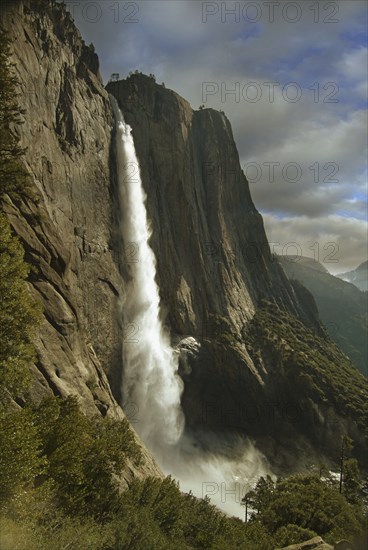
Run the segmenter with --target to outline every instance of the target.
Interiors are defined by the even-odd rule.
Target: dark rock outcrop
[[[321,537],[318,536],[302,543],[294,544],[288,546],[281,549],[282,550],[312,550],[316,549],[321,550],[334,550],[334,547],[324,542]]]
[[[310,540],[295,544],[290,545],[278,550],[312,550],[316,549],[321,550],[358,550],[353,544],[346,540],[342,540],[332,545],[325,543],[321,537],[317,536]]]

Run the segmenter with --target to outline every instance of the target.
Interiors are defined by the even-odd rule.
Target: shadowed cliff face
[[[122,329],[119,323],[119,300],[124,301],[125,285],[118,267],[119,254],[118,221],[114,217],[114,170],[110,170],[110,162],[113,119],[108,96],[102,85],[98,70],[98,59],[92,50],[86,46],[65,8],[56,2],[10,2],[2,12],[2,23],[12,39],[13,60],[20,88],[19,104],[25,109],[24,124],[16,128],[21,146],[26,147],[24,163],[33,181],[35,199],[16,205],[8,202],[6,209],[13,228],[22,240],[26,253],[26,260],[34,266],[30,279],[30,291],[43,305],[44,319],[35,339],[37,362],[33,369],[35,375],[30,395],[37,400],[52,392],[63,397],[71,394],[78,395],[81,406],[86,412],[123,417],[123,412],[115,400],[120,394]],[[145,448],[142,467],[129,466],[124,475],[127,482],[135,476],[162,475]],[[116,391],[114,397],[106,374],[112,377]]]
[[[122,81],[108,83],[107,89],[118,101],[126,120],[132,127],[152,228],[151,244],[157,259],[157,277],[161,295],[162,309],[181,352],[180,372],[186,384],[182,400],[188,428],[202,434],[209,431],[224,433],[238,432],[253,437],[275,465],[294,467],[305,454],[312,459],[312,447],[331,457],[339,454],[336,445],[340,434],[349,429],[332,391],[326,399],[298,380],[304,367],[304,351],[299,354],[298,343],[308,338],[311,350],[315,346],[314,337],[320,337],[318,365],[328,363],[333,371],[344,358],[335,351],[323,355],[325,332],[320,324],[317,307],[309,291],[296,281],[289,281],[277,260],[270,252],[261,218],[251,199],[247,181],[240,168],[239,158],[229,122],[224,114],[211,109],[193,111],[188,103],[174,92],[156,84],[153,78],[138,73]],[[266,308],[267,328],[249,333],[252,320],[263,304],[272,304],[280,314],[273,318]],[[126,246],[124,262],[134,261],[134,242]],[[284,335],[276,321],[284,312],[289,333]],[[293,340],[294,322],[301,326],[297,338]],[[132,178],[137,167],[130,168]],[[315,381],[321,375],[318,367]],[[354,436],[360,431],[354,426]]]

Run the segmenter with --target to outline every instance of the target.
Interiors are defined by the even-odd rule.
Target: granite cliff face
[[[307,453],[322,445],[327,456],[337,453],[338,434],[349,429],[333,397],[324,402],[316,393],[312,397],[306,389],[287,379],[282,356],[276,356],[273,347],[260,338],[252,341],[248,333],[251,321],[264,303],[272,304],[280,311],[307,328],[312,350],[314,336],[322,338],[319,347],[323,356],[323,342],[327,334],[320,322],[317,307],[310,292],[297,281],[289,280],[277,259],[271,254],[260,215],[252,202],[247,181],[241,169],[229,121],[223,113],[210,109],[193,110],[188,103],[176,93],[156,84],[154,78],[139,74],[134,74],[125,80],[109,83],[106,88],[118,101],[126,120],[132,127],[143,183],[147,196],[147,208],[153,231],[151,241],[157,260],[158,280],[164,313],[181,353],[181,374],[186,384],[182,401],[188,427],[204,436],[204,432],[241,433],[255,438],[257,443],[274,463],[294,465]],[[285,347],[284,356],[295,350],[287,337],[280,337],[279,347]],[[334,430],[326,419],[332,413]],[[134,255],[134,243],[130,243],[129,256]],[[293,373],[299,373],[300,365],[295,362]],[[328,357],[330,364],[340,359]],[[136,167],[130,167],[133,178]],[[290,409],[294,418],[290,423]]]
[[[113,139],[113,119],[107,91],[116,96],[126,120],[132,127],[153,231],[151,245],[155,253],[163,313],[181,355],[180,372],[185,382],[183,401],[188,429],[242,434],[256,438],[270,459],[274,453],[286,464],[286,454],[293,460],[324,439],[323,420],[315,427],[317,441],[304,432],[310,410],[323,416],[318,397],[299,386],[293,400],[303,402],[302,414],[290,431],[290,424],[270,422],[269,412],[277,402],[287,406],[294,389],[287,379],[282,362],[273,355],[272,347],[251,340],[247,330],[264,303],[271,304],[308,328],[313,347],[313,334],[326,338],[313,297],[300,283],[290,281],[269,249],[261,217],[251,200],[248,184],[242,172],[229,121],[224,114],[210,109],[195,111],[178,94],[154,83],[154,79],[138,74],[103,88],[94,51],[85,45],[64,7],[58,3],[27,2],[10,4],[2,19],[13,40],[13,56],[20,85],[20,101],[26,110],[24,124],[17,128],[22,146],[28,146],[23,160],[34,182],[36,199],[19,205],[8,203],[7,211],[13,227],[24,243],[28,260],[34,266],[29,289],[44,306],[44,322],[36,338],[37,360],[32,396],[78,394],[85,411],[120,416],[121,354],[123,341],[119,310],[124,304],[130,264],[135,258],[135,243],[121,243]],[[325,407],[333,410],[338,422],[326,445],[326,454],[331,456],[337,450],[329,443],[347,428],[339,418],[338,403],[332,394]],[[161,474],[147,452],[145,464],[139,471],[131,470],[126,476]],[[259,407],[268,412],[255,419],[252,411]],[[250,410],[244,415],[239,413],[246,404]],[[287,337],[281,345],[290,348]]]
[[[282,306],[309,325],[319,329],[318,317],[315,310],[311,315],[305,312],[302,295],[288,280],[276,259],[271,255],[262,220],[251,199],[248,184],[240,167],[238,154],[229,121],[223,113],[210,109],[194,111],[186,101],[174,92],[156,84],[152,78],[141,75],[133,75],[127,81],[110,82],[106,89],[117,98],[127,121],[132,127],[143,180],[146,187],[148,213],[153,226],[152,245],[158,261],[158,280],[163,302],[168,310],[168,320],[174,333],[199,335],[207,333],[211,313],[227,317],[234,331],[240,334],[243,327],[252,317],[260,299],[265,298],[278,301]],[[243,349],[249,368],[253,368],[245,348]]]
[[[25,246],[26,258],[34,267],[30,279],[30,291],[42,303],[44,318],[35,340],[37,361],[33,368],[34,381],[30,390],[33,398],[38,399],[52,392],[63,397],[76,393],[84,410],[91,414],[98,412],[120,418],[125,415],[117,402],[119,391],[113,396],[108,378],[110,371],[121,377],[122,331],[119,322],[119,302],[124,300],[124,282],[118,267],[119,250],[118,228],[114,213],[114,174],[110,162],[113,119],[108,96],[102,85],[98,70],[98,58],[84,42],[64,6],[53,2],[10,2],[2,13],[2,21],[13,42],[13,59],[20,86],[19,102],[25,110],[24,123],[17,128],[21,146],[26,147],[24,163],[33,181],[35,199],[17,205],[9,203],[6,208],[11,224]],[[125,475],[127,482],[133,476],[162,475],[149,453],[144,449],[145,459],[141,468],[129,467]],[[116,389],[120,387],[120,377],[114,383]]]

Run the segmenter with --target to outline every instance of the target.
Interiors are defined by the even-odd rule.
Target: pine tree
[[[29,377],[29,363],[34,359],[34,351],[31,339],[33,328],[38,321],[40,314],[40,310],[30,295],[27,286],[26,279],[30,268],[24,261],[24,250],[18,239],[12,235],[9,222],[4,214],[0,212],[0,232],[1,236],[0,245],[0,334],[1,343],[0,352],[0,398],[5,386],[12,395],[20,394],[26,387]]]
[[[345,459],[344,465],[343,486],[342,494],[349,503],[355,504],[359,503],[361,499],[361,476],[358,462],[355,458]]]

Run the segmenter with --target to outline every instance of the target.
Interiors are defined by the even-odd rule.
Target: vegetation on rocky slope
[[[19,160],[24,151],[19,145],[17,137],[14,131],[14,124],[22,124],[24,112],[19,106],[17,100],[19,95],[18,88],[18,83],[13,71],[13,64],[9,61],[10,49],[10,40],[6,33],[1,29],[0,36],[0,144],[0,199],[3,200],[6,193],[14,200],[18,200],[22,197],[31,195],[31,188],[29,179],[27,174]]]
[[[26,281],[30,268],[24,261],[24,250],[18,239],[12,234],[9,222],[4,214],[0,211],[0,301],[1,305],[0,312],[1,339],[0,360],[0,399],[4,396],[4,392],[8,391],[15,397],[24,389],[29,378],[29,364],[34,357],[34,351],[31,342],[31,336],[35,325],[39,319],[39,308],[29,294]]]
[[[102,418],[87,419],[79,410],[74,399],[62,402],[55,399],[14,413],[2,413],[0,472],[0,543],[4,550],[33,550],[72,548],[80,550],[203,549],[225,550],[245,547],[250,550],[272,550],[277,547],[309,539],[317,533],[332,542],[344,537],[352,539],[362,534],[364,527],[364,507],[359,503],[361,486],[356,475],[346,477],[346,490],[340,495],[337,483],[328,477],[322,478],[314,474],[295,476],[274,482],[270,478],[260,479],[256,487],[247,496],[252,513],[246,524],[239,519],[227,517],[212,505],[207,498],[199,499],[190,494],[182,494],[176,482],[169,477],[163,480],[155,478],[133,481],[129,489],[121,493],[118,486],[119,472],[127,457],[140,461],[127,423],[118,423]]]
[[[297,395],[302,399],[312,399],[319,405],[331,404],[342,417],[350,417],[355,423],[361,434],[363,440],[367,437],[368,415],[368,382],[364,376],[354,368],[349,360],[330,339],[319,337],[300,322],[275,304],[265,301],[258,310],[250,324],[246,336],[252,349],[272,358],[272,370],[280,381],[279,390],[284,392],[286,398]]]
[[[356,469],[356,463],[353,461],[345,465],[345,477],[344,492],[340,494],[338,481],[325,472],[326,476],[322,477],[323,473],[295,475],[274,482],[268,475],[267,479],[260,478],[255,489],[247,495],[248,505],[254,510],[249,524],[260,523],[265,529],[268,534],[272,536],[276,546],[280,547],[310,539],[318,534],[327,542],[333,543],[343,538],[349,538],[353,540],[364,532],[364,508],[361,503],[364,499],[362,492],[364,484],[358,482],[359,473]]]
[[[319,269],[319,265],[312,260],[308,264],[304,261],[293,261],[287,257],[278,257],[289,278],[299,280],[312,294],[318,307],[320,317],[332,339],[362,373],[367,376],[368,351],[367,346],[367,336],[368,316],[367,307],[368,293],[361,291],[353,285],[332,275],[326,271]]]
[[[267,456],[275,472],[281,475],[307,467],[323,457],[332,468],[339,462],[341,437],[347,435],[354,440],[354,455],[360,462],[360,466],[364,469],[367,449],[368,381],[323,331],[316,332],[313,328],[309,328],[283,308],[282,304],[268,301],[261,301],[252,320],[239,333],[235,333],[226,318],[216,315],[209,315],[209,329],[202,340],[199,352],[190,359],[190,372],[182,372],[186,382],[183,397],[183,404],[188,425],[194,430],[199,429],[210,430],[216,433],[234,433],[255,439],[258,448]],[[242,355],[245,347],[255,366],[249,368]]]
[[[4,203],[8,200],[16,201],[31,196],[29,180],[27,174],[20,161],[23,150],[19,146],[14,130],[14,124],[20,124],[22,112],[17,103],[17,82],[12,71],[12,65],[9,61],[10,42],[5,32],[0,32],[0,174],[0,289],[0,316],[1,338],[0,361],[0,399],[4,397],[4,393],[9,392],[15,397],[25,388],[28,377],[28,366],[34,355],[31,339],[32,332],[40,317],[40,309],[29,294],[26,281],[31,267],[24,262],[24,250],[17,237],[13,235],[9,222],[3,211]]]

